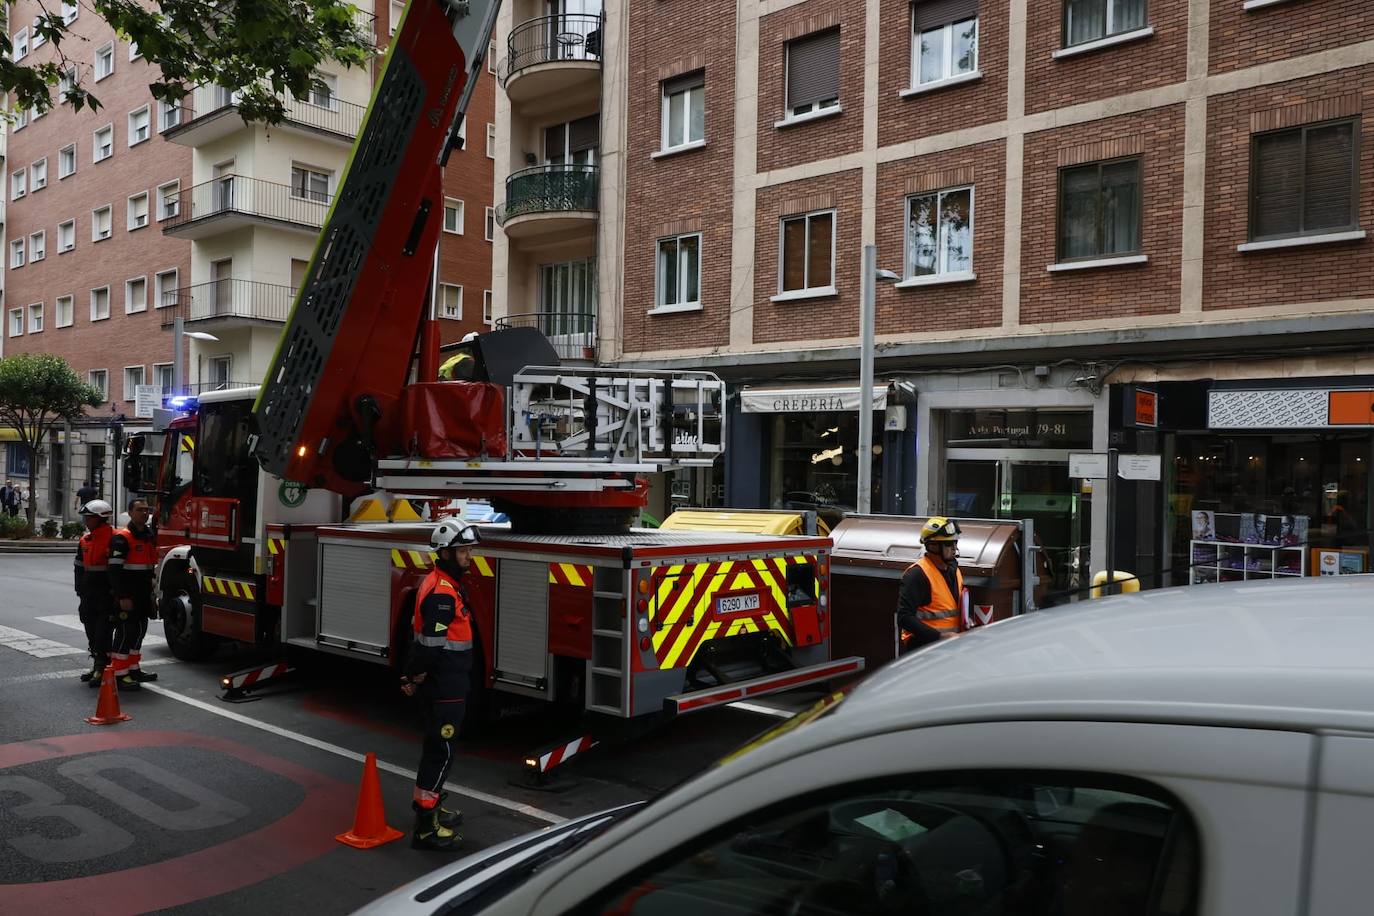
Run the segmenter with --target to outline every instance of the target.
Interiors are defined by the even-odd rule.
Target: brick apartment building
[[[40,514],[71,517],[76,486],[89,478],[115,499],[117,433],[146,428],[147,419],[136,416],[136,386],[153,384],[170,393],[173,386],[173,326],[179,317],[185,329],[182,388],[191,392],[257,384],[266,370],[363,119],[379,67],[326,70],[308,100],[288,99],[285,121],[277,125],[246,124],[239,115],[235,91],[215,86],[198,87],[177,106],[160,105],[149,93],[153,67],[88,8],[66,5],[71,34],[62,46],[80,80],[102,102],[100,110],[76,112],[65,103],[40,117],[20,112],[8,131],[6,161],[5,277],[3,355],[42,350],[60,355],[108,398],[82,425],[57,433],[42,457],[36,504]],[[446,204],[436,301],[445,341],[485,327],[489,317],[491,244],[482,219],[490,210],[494,163],[484,142],[452,155],[445,177]],[[56,52],[32,42],[37,3],[26,0],[10,7],[10,32],[18,60],[38,63]],[[362,20],[383,48],[405,4],[359,4]],[[494,121],[494,78],[485,74],[472,101],[469,120],[484,126]],[[7,475],[26,478],[28,457],[2,430]]]
[[[493,263],[496,322],[542,321],[573,354],[611,365],[712,369],[733,383],[725,465],[673,481],[658,496],[661,511],[675,504],[816,507],[833,516],[856,504],[861,251],[868,244],[901,281],[877,286],[874,511],[1033,518],[1056,567],[1055,587],[1066,590],[1104,565],[1106,502],[1068,474],[1069,453],[1112,449],[1161,456],[1161,479],[1121,482],[1116,564],[1155,583],[1300,573],[1318,560],[1306,550],[1242,555],[1191,543],[1196,512],[1215,512],[1218,525],[1306,515],[1307,545],[1368,551],[1374,442],[1374,262],[1366,235],[1374,214],[1374,6],[1361,0],[713,0],[690,4],[644,0],[515,0],[502,11],[496,156],[499,233]]]

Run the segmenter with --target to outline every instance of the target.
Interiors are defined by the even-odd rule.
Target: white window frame
[[[453,198],[445,198],[445,207],[443,227],[443,231],[451,234],[460,235],[465,234],[465,200]],[[456,213],[456,217],[453,221],[453,225],[451,229],[449,216],[451,212]]]
[[[11,39],[12,44],[11,55],[11,59],[16,62],[23,60],[28,54],[30,49],[29,40],[29,31],[27,27],[24,27],[15,32]]]
[[[9,260],[9,269],[13,270],[24,267],[26,257],[26,240],[22,238],[10,241]]]
[[[74,142],[59,149],[58,154],[58,175],[60,181],[76,173],[77,167],[78,155],[77,144]],[[69,152],[70,154],[70,169],[64,171],[64,163]]]
[[[93,144],[92,151],[93,163],[98,163],[113,157],[114,143],[114,139],[113,122],[92,131]],[[108,151],[103,157],[100,154],[102,146],[100,136],[107,131],[109,132]]]
[[[402,0],[391,0],[389,8],[389,26],[390,34],[394,36],[399,25],[404,12],[405,4]]]
[[[146,190],[128,197],[126,201],[126,231],[134,231],[148,226],[151,218],[151,206],[150,195]],[[135,201],[143,199],[143,213],[141,222],[137,221],[135,210]]]
[[[35,263],[46,259],[46,230],[40,230],[30,234],[28,238],[29,252],[29,263]]]
[[[179,271],[176,267],[168,270],[160,271],[155,274],[154,285],[155,309],[165,308],[175,304],[175,299],[167,302],[165,292],[175,293],[178,288],[179,280]],[[163,290],[163,279],[167,277],[171,277],[171,282],[167,290]]]
[[[12,338],[15,337],[23,336],[25,327],[25,311],[23,307],[16,307],[9,310],[9,319],[8,336]]]
[[[327,203],[331,200],[334,181],[334,176],[332,172],[309,164],[292,161],[291,166],[291,178],[289,188],[290,197],[294,200],[299,200],[314,203]],[[298,170],[304,173],[308,178],[324,178],[324,200],[316,199],[315,193],[308,179],[303,187],[304,195],[297,194],[295,179],[295,174]]]
[[[661,85],[660,93],[661,99],[661,119],[660,152],[665,153],[697,147],[705,143],[705,83],[669,94],[665,80]],[[675,144],[670,142],[669,132],[671,99],[680,94],[687,94],[684,102],[683,141]],[[703,107],[703,118],[702,137],[691,139],[691,109],[693,100],[699,96]]]
[[[39,302],[31,304],[27,307],[28,329],[29,334],[41,333],[44,329],[44,303]]]
[[[486,241],[494,241],[496,221],[495,220],[495,209],[492,207],[485,207],[485,214],[484,232]]]
[[[497,43],[493,41],[489,43],[486,65],[487,72],[491,74],[496,74]]]
[[[35,161],[30,165],[29,186],[30,192],[35,192],[41,190],[47,186],[47,157]]]
[[[174,218],[179,215],[180,209],[179,205],[180,179],[157,186],[157,218],[159,222],[167,219]],[[168,195],[164,193],[170,190],[173,194],[170,206],[167,201]]]
[[[225,381],[228,382],[232,380],[232,373],[233,361],[232,354],[222,354],[207,358],[207,369],[211,380],[213,380],[215,373],[214,367],[222,363],[226,368],[225,377]]]
[[[823,208],[815,210],[787,215],[779,218],[778,249],[777,265],[778,269],[777,295],[773,299],[836,294],[835,279],[838,214],[836,208]],[[800,220],[805,220],[805,234],[803,240],[804,272],[804,286],[796,290],[784,290],[785,230],[787,223]],[[811,282],[811,268],[809,257],[811,252],[810,237],[812,219],[824,215],[830,215],[831,231],[830,275],[825,283],[817,285]]]
[[[55,308],[54,319],[56,328],[72,327],[74,320],[74,296],[69,295],[55,297]],[[66,321],[63,321],[64,302],[65,306]]]
[[[107,283],[107,285],[90,289],[90,301],[89,306],[90,320],[93,322],[107,320],[109,319],[111,310],[110,303],[110,287]],[[96,306],[97,298],[99,293],[104,293],[104,315],[98,315]]]
[[[129,41],[128,60],[132,62],[143,57],[141,49],[135,41]]]
[[[108,369],[94,369],[87,372],[87,384],[97,389],[100,393],[102,402],[109,401],[108,378]]]
[[[133,147],[150,139],[152,134],[151,109],[147,104],[128,113],[128,131],[127,146]],[[134,120],[141,115],[144,121],[142,138],[137,136],[138,129]]]
[[[78,80],[78,75],[76,67],[72,66],[60,74],[58,86],[58,102],[61,103],[67,102],[69,93],[77,86]]]
[[[103,241],[112,237],[112,206],[107,204],[91,210],[92,215],[91,230],[93,243]],[[102,235],[100,231],[100,216],[103,212],[108,226]]]
[[[170,390],[173,385],[173,372],[174,368],[173,363],[153,363],[151,367],[152,369],[151,383],[159,388],[159,390],[165,392]],[[159,376],[164,377],[166,381],[165,385],[159,382]]]
[[[66,25],[71,25],[79,16],[79,4],[70,0],[62,0],[61,7],[62,22]]]
[[[73,250],[76,244],[76,235],[75,231],[76,227],[76,223],[75,219],[71,219],[58,223],[57,229],[58,255]]]
[[[464,286],[458,284],[440,283],[439,312],[437,317],[449,320],[462,320],[463,314]],[[450,313],[447,298],[447,293],[456,290],[456,313]]]
[[[973,260],[976,244],[976,187],[970,184],[954,186],[905,195],[904,201],[902,282],[898,285],[916,285],[974,279]],[[940,243],[940,229],[944,210],[943,206],[944,196],[965,191],[969,194],[969,236],[970,240],[969,271],[952,271],[948,269],[948,251]],[[937,249],[936,255],[937,269],[934,274],[918,275],[907,273],[912,261],[910,232],[911,208],[915,199],[936,196],[936,211],[934,221]]]
[[[40,32],[39,27],[40,17],[36,16],[32,19],[31,40],[31,48],[35,51],[47,43],[47,39]]]
[[[788,121],[808,116],[819,117],[822,113],[840,109],[840,100],[838,95],[832,98],[821,100],[815,103],[806,103],[792,107],[786,106],[786,101],[789,97],[788,88],[792,66],[792,48],[796,41],[805,40],[807,36],[787,42],[785,50],[785,67],[783,93],[784,107]],[[838,68],[841,61],[836,61]]]
[[[15,201],[21,199],[27,195],[27,182],[28,174],[27,167],[22,167],[11,173],[10,188],[10,200]]]
[[[123,367],[123,401],[130,402],[135,401],[137,385],[146,384],[146,366],[141,365]],[[131,374],[137,371],[137,377],[133,385],[130,385]]]
[[[702,232],[691,232],[656,238],[654,252],[655,276],[655,287],[654,312],[698,310],[702,308],[702,266],[704,241]],[[678,260],[676,300],[668,303],[663,286],[664,280],[660,267],[662,246],[670,241],[676,243]],[[696,282],[698,295],[696,300],[685,301],[688,272],[682,269],[683,250],[680,242],[690,238],[697,238]]]
[[[338,77],[334,74],[322,71],[317,71],[312,74],[312,84],[306,100],[308,104],[321,109],[332,111],[338,111]],[[325,86],[325,95],[318,96],[318,88],[314,85],[313,80],[317,80]],[[317,97],[323,99],[324,103],[317,101]]]
[[[941,75],[929,81],[921,82],[920,39],[923,33],[916,30],[913,19],[911,27],[910,86],[914,89],[930,88],[953,81],[969,80],[981,75],[979,60],[981,33],[981,25],[980,16],[976,15],[971,19],[975,23],[973,67],[966,71],[954,71],[954,26],[971,20],[965,19],[944,24],[938,30],[941,34],[943,67]],[[925,32],[934,32],[938,29],[928,29]]]
[[[93,69],[94,79],[97,83],[113,75],[115,71],[115,64],[114,43],[111,41],[97,48],[94,56]],[[108,60],[108,70],[102,73],[101,62],[103,57]]]
[[[1121,30],[1114,28],[1115,8],[1115,0],[1103,0],[1105,8],[1104,15],[1104,31],[1101,35],[1073,44],[1068,44],[1068,12],[1066,3],[1061,3],[1060,13],[1061,51],[1071,52],[1077,49],[1090,50],[1100,46],[1098,42],[1112,44],[1124,38],[1142,36],[1153,31],[1150,21],[1150,0],[1140,0],[1144,5],[1144,25],[1133,29]]]
[[[158,102],[158,132],[161,133],[181,125],[181,106],[177,103],[163,100]]]
[[[487,122],[486,145],[486,152],[487,158],[495,160],[496,156],[496,148],[497,144],[496,127],[495,123]]]
[[[139,313],[147,311],[148,305],[148,287],[146,274],[126,279],[124,286],[124,311],[126,315]],[[141,282],[143,286],[142,304],[132,301],[131,293],[134,285]]]
[[[485,325],[490,326],[493,324],[493,290],[483,290],[483,311],[482,320]]]
[[[26,127],[30,118],[30,111],[26,110],[19,110],[15,112],[12,127],[13,132],[17,132]]]

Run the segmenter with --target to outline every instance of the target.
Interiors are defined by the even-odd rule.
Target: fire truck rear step
[[[686,692],[665,699],[665,707],[675,715],[679,715],[733,702],[762,696],[861,672],[865,664],[863,657],[854,656],[799,668],[712,688]]]

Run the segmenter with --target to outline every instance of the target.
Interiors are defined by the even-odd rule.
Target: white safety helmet
[[[479,332],[473,331],[468,333],[462,338],[461,342],[466,343],[477,339]]]
[[[457,520],[447,519],[436,526],[432,533],[430,544],[434,549],[470,547],[480,542],[480,535],[476,527]]]
[[[113,507],[106,501],[99,499],[87,501],[79,510],[79,514],[83,516],[99,516],[108,519],[113,515]]]

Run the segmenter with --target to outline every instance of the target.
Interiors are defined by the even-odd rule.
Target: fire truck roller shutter
[[[513,686],[521,694],[548,697],[550,692],[548,637],[548,563],[504,559],[499,562],[497,573],[494,667],[496,680],[504,686]]]
[[[319,636],[324,644],[340,648],[349,648],[352,643],[357,654],[386,663],[390,636],[389,627],[391,600],[391,545],[365,547],[323,538],[320,543],[319,602]]]

